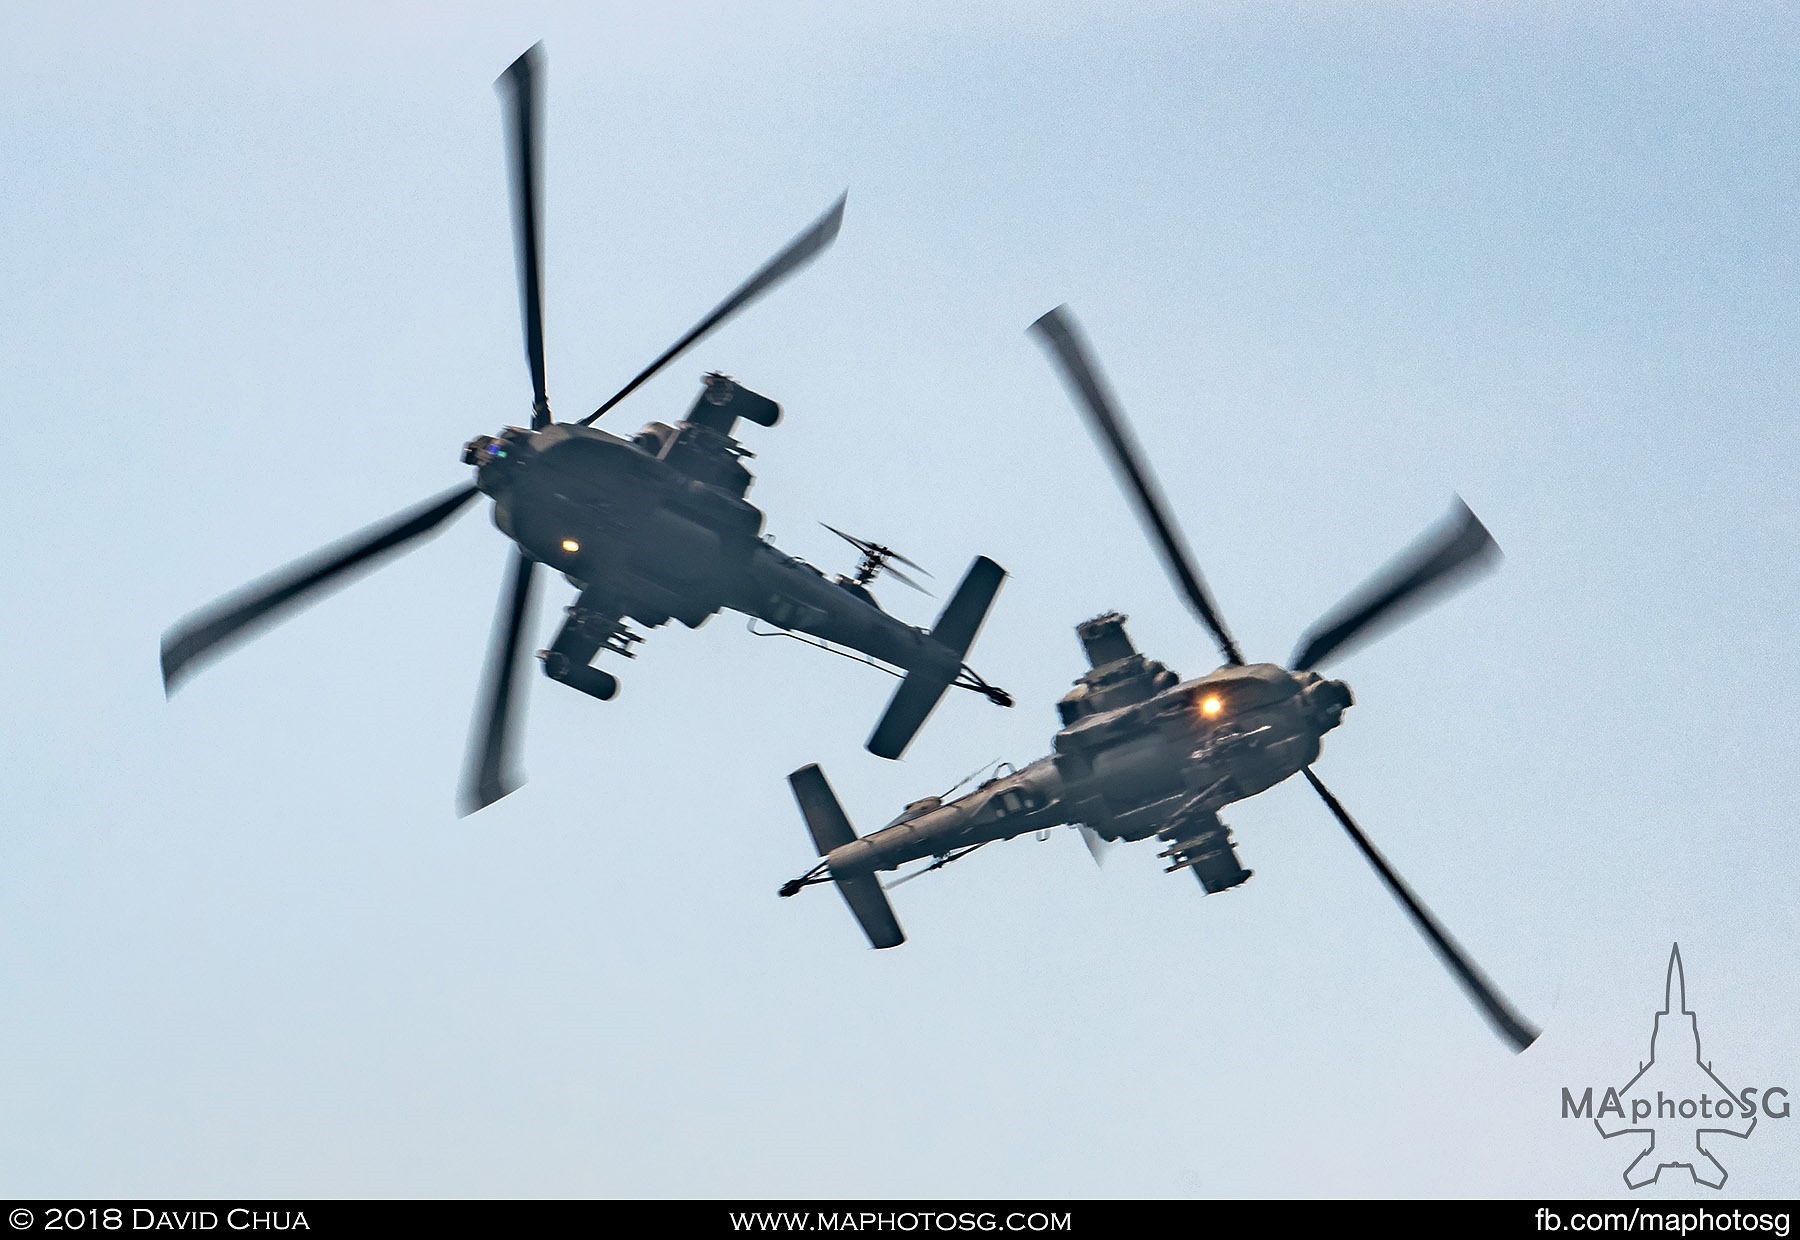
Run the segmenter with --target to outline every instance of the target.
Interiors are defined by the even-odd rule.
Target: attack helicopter
[[[821,645],[890,665],[903,678],[867,744],[879,756],[897,759],[950,686],[970,689],[1005,707],[1012,699],[963,663],[1005,574],[992,560],[978,556],[930,631],[907,624],[880,608],[868,586],[899,555],[890,548],[845,535],[864,556],[854,574],[832,576],[775,548],[762,534],[764,514],[745,500],[752,477],[742,462],[752,454],[732,436],[739,420],[770,428],[780,420],[780,405],[721,374],[709,373],[687,417],[673,426],[654,422],[630,437],[609,434],[592,424],[688,348],[822,252],[840,231],[844,197],[592,414],[573,423],[554,422],[546,390],[540,263],[539,166],[543,52],[540,44],[523,53],[499,79],[509,147],[509,177],[525,350],[533,391],[530,422],[466,442],[461,460],[475,469],[474,479],[301,559],[184,618],[162,637],[161,668],[169,694],[209,660],[439,530],[479,494],[492,498],[494,524],[515,544],[493,629],[458,805],[465,816],[509,794],[522,783],[512,752],[520,696],[516,683],[538,564],[563,573],[578,593],[549,649],[539,652],[544,675],[603,701],[615,696],[619,680],[591,663],[603,650],[629,658],[641,637],[627,622],[652,629],[674,619],[694,628],[722,609],[735,610]]]
[[[1167,871],[1190,870],[1208,895],[1232,890],[1250,879],[1219,811],[1299,774],[1306,779],[1497,1032],[1519,1052],[1538,1036],[1385,859],[1312,768],[1325,733],[1338,726],[1354,699],[1348,686],[1314,669],[1375,637],[1426,603],[1494,565],[1501,553],[1488,531],[1460,499],[1446,518],[1307,631],[1287,666],[1247,662],[1220,617],[1138,446],[1065,306],[1032,324],[1106,450],[1180,593],[1220,648],[1223,666],[1189,682],[1135,649],[1117,612],[1095,617],[1076,629],[1090,667],[1058,704],[1061,725],[1051,755],[986,781],[961,798],[928,797],[913,802],[886,827],[859,839],[819,766],[806,766],[788,777],[821,861],[779,890],[783,897],[828,881],[835,883],[873,948],[892,948],[905,939],[877,873],[931,858],[896,884],[961,859],[986,844],[1073,823],[1097,857],[1109,842],[1159,839]]]

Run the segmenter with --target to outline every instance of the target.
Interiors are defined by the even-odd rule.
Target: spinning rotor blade
[[[1492,568],[1502,554],[1487,529],[1459,497],[1449,516],[1378,573],[1367,584],[1314,625],[1303,638],[1290,664],[1295,671],[1308,671],[1333,656],[1379,636],[1439,596],[1468,582],[1476,572]]]
[[[1080,330],[1066,306],[1058,306],[1031,326],[1062,366],[1064,380],[1110,451],[1112,463],[1126,486],[1169,571],[1197,616],[1214,636],[1227,663],[1240,666],[1245,660],[1216,612],[1177,526],[1167,515],[1167,507],[1128,426],[1092,360]]]
[[[893,550],[850,535],[822,521],[822,526],[866,554],[879,554],[884,558],[907,566],[929,577],[931,573],[906,557]]]
[[[509,157],[509,178],[525,351],[534,387],[532,429],[541,429],[552,421],[547,400],[543,336],[540,251],[541,121],[543,51],[539,42],[520,55],[494,84],[504,100]]]
[[[513,693],[534,579],[534,561],[515,549],[507,589],[503,592],[496,615],[475,725],[472,731],[463,787],[459,800],[459,814],[465,817],[510,794],[525,781],[515,770],[514,739],[517,711]]]
[[[1496,1029],[1520,1053],[1534,1042],[1541,1032],[1516,1011],[1423,904],[1376,849],[1339,802],[1308,767],[1301,771],[1367,860],[1405,908],[1447,966]]]
[[[161,662],[166,694],[170,694],[201,664],[353,579],[361,571],[367,571],[381,557],[435,531],[478,493],[473,484],[461,486],[328,546],[321,551],[274,572],[190,615],[162,636]]]
[[[827,523],[820,522],[821,526],[848,543],[859,551],[866,555],[873,553],[877,548],[874,544],[846,533]]]
[[[920,592],[929,595],[930,591],[925,587],[912,579],[904,573],[890,565],[884,565],[881,571],[888,577]]]
[[[705,318],[593,413],[581,420],[580,425],[590,425],[681,353],[731,316],[804,265],[834,241],[840,228],[848,192],[838,198],[831,208],[722,302]]]
[[[1103,867],[1109,843],[1090,827],[1084,824],[1080,824],[1079,829],[1082,840],[1093,861],[1097,867]]]

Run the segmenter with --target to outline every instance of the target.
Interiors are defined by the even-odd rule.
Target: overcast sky
[[[0,393],[11,427],[0,541],[10,585],[0,597],[0,1193],[30,1196],[855,1196],[1622,1195],[1631,1142],[1561,1117],[1560,1090],[1625,1083],[1646,1056],[1671,942],[1680,942],[1705,1053],[1728,1085],[1800,1089],[1800,863],[1795,860],[1798,222],[1800,18],[1785,4],[67,5],[13,3],[0,50]],[[720,617],[654,631],[605,705],[532,675],[518,794],[460,821],[453,795],[507,546],[482,505],[437,539],[211,667],[166,702],[156,664],[161,631],[220,592],[462,479],[461,443],[529,418],[494,76],[538,38],[547,44],[545,279],[550,400],[564,419],[592,409],[847,187],[844,232],[824,258],[607,415],[609,430],[680,417],[710,368],[783,402],[782,424],[742,430],[777,545],[835,571],[854,559],[818,522],[894,546],[935,573],[939,599],[878,586],[892,611],[924,625],[976,553],[1011,573],[971,660],[1018,708],[953,694],[898,764],[862,751],[893,681]],[[1174,593],[1027,324],[1063,301],[1082,319],[1246,653],[1266,660],[1463,495],[1507,552],[1498,573],[1334,670],[1358,695],[1317,770],[1544,1036],[1521,1057],[1495,1038],[1308,790],[1285,785],[1227,812],[1254,881],[1218,898],[1131,846],[1097,870],[1072,831],[1000,845],[893,893],[908,944],[876,954],[830,889],[774,895],[815,860],[783,776],[819,761],[862,830],[985,764],[1048,752],[1058,697],[1083,667],[1072,625],[1118,608],[1144,651],[1193,676],[1217,657]],[[1719,1195],[1666,1174],[1640,1200],[1800,1193],[1800,1118],[1713,1143],[1732,1177]],[[533,645],[544,645],[571,591],[546,575]]]

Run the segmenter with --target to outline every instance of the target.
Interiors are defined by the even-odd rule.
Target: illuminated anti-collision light
[[[1208,718],[1218,717],[1222,709],[1222,700],[1216,695],[1208,695],[1200,704],[1201,713]]]
[[[572,554],[579,552],[580,548],[579,542],[573,539],[564,539],[561,543],[561,547],[564,551]]]

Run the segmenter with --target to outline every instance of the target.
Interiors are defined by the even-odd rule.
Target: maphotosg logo
[[[1670,955],[1663,1006],[1655,1015],[1649,1060],[1639,1064],[1637,1074],[1621,1087],[1583,1088],[1579,1095],[1565,1086],[1562,1090],[1562,1116],[1566,1119],[1590,1119],[1604,1138],[1635,1137],[1640,1140],[1623,1144],[1642,1149],[1624,1170],[1625,1183],[1634,1190],[1656,1182],[1665,1168],[1686,1167],[1694,1181],[1717,1190],[1729,1177],[1710,1139],[1721,1135],[1747,1139],[1761,1119],[1786,1120],[1791,1112],[1788,1090],[1780,1086],[1727,1086],[1702,1052],[1696,1016],[1687,1006],[1685,980],[1678,943]]]

